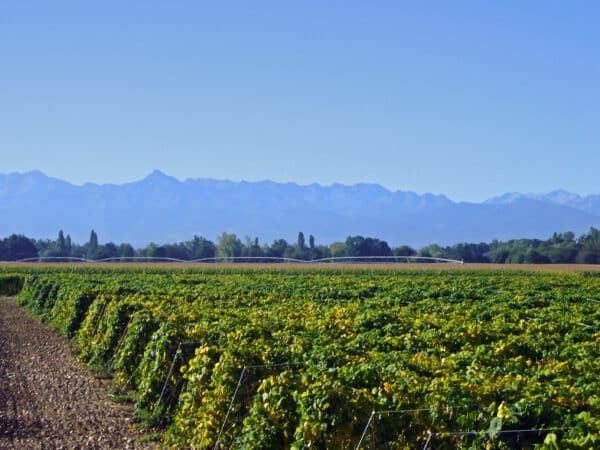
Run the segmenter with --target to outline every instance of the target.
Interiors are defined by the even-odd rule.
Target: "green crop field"
[[[512,448],[583,449],[600,448],[600,272],[553,273],[520,271],[436,270],[409,271],[348,269],[189,268],[7,267],[0,268],[0,293],[18,295],[19,304],[72,340],[80,358],[93,370],[113,375],[115,384],[124,392],[133,393],[140,416],[166,424],[164,443],[171,447],[268,449],[289,448],[347,449],[352,448]]]

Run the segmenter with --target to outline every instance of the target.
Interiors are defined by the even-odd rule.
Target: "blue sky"
[[[443,193],[454,199],[478,201],[507,191],[538,192],[563,188],[583,194],[600,193],[600,7],[596,2],[384,2],[244,2],[160,1],[126,2],[3,1],[0,9],[0,173],[37,169],[72,182],[125,182],[141,178],[156,168],[181,179],[192,177],[331,183],[375,182],[395,190]]]

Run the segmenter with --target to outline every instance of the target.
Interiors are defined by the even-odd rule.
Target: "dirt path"
[[[133,412],[131,406],[114,404],[109,399],[106,383],[90,377],[81,364],[71,356],[71,349],[67,341],[31,317],[22,309],[16,306],[14,298],[0,297],[0,449],[133,449],[150,447],[139,443],[139,432],[132,428]]]

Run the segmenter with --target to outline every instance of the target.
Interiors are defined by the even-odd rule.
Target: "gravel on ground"
[[[15,299],[10,297],[0,297],[0,449],[128,449],[155,448],[153,444],[140,442],[141,432],[133,426],[134,417],[132,404],[115,404],[110,399],[108,382],[92,377],[74,357],[68,341],[32,317],[15,303]]]

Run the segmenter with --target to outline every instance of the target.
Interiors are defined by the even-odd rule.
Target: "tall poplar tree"
[[[66,238],[65,239],[65,256],[71,256],[72,252],[72,242],[70,234],[67,234]]]
[[[303,232],[299,231],[301,232],[298,233],[297,244],[298,249],[303,250],[305,249],[305,238]]]
[[[92,228],[90,235],[89,241],[88,244],[88,248],[87,257],[90,259],[94,259],[98,249],[98,237],[95,231]]]
[[[60,230],[58,236],[57,241],[57,245],[59,252],[60,256],[66,256],[66,244],[64,235],[63,230]]]

